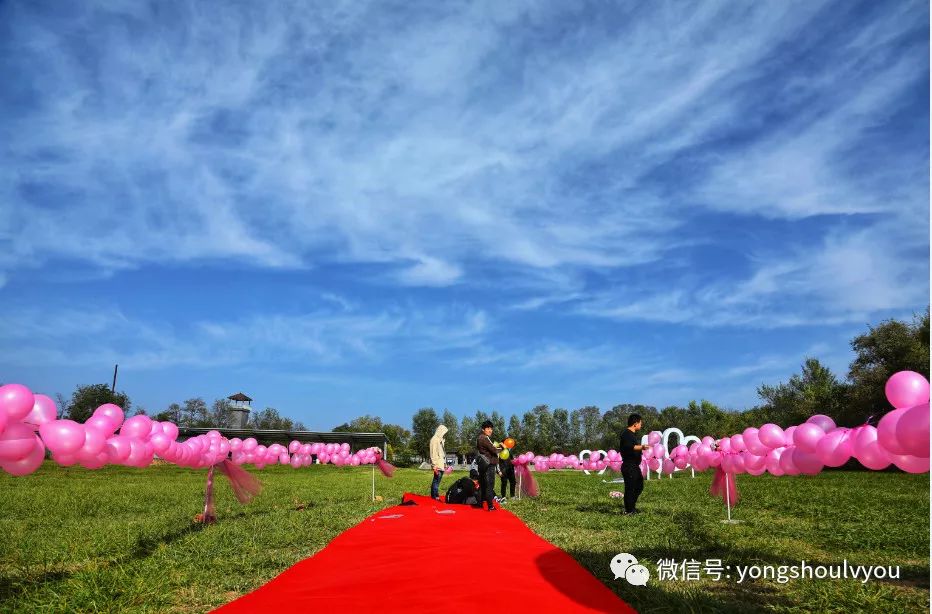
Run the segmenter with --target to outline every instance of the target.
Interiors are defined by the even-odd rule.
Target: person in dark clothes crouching
[[[641,470],[642,451],[645,446],[638,443],[638,438],[636,434],[642,427],[642,417],[637,414],[631,414],[628,419],[628,426],[621,435],[620,448],[622,459],[621,473],[624,480],[624,497],[625,515],[641,513],[636,508],[636,502],[643,489],[644,480]]]
[[[461,478],[454,483],[447,491],[445,499],[446,503],[450,504],[479,505],[479,474],[477,470],[472,469],[468,477]]]
[[[494,498],[496,472],[499,461],[498,454],[500,450],[496,448],[491,439],[493,428],[491,421],[486,420],[481,427],[481,432],[477,440],[477,461],[480,478],[481,495],[480,500],[487,503],[488,511],[495,511]]]

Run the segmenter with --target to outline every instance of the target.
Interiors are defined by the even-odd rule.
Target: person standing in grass
[[[501,495],[500,500],[505,501],[506,499],[506,484],[510,485],[510,497],[514,499],[515,493],[516,480],[515,469],[512,462],[512,458],[509,451],[509,458],[501,459],[499,465],[499,472],[501,483],[500,491]]]
[[[637,414],[633,414],[628,417],[628,426],[621,434],[620,449],[622,460],[621,474],[624,480],[624,497],[625,515],[630,515],[640,513],[636,508],[636,502],[643,489],[643,477],[640,466],[642,458],[642,451],[645,446],[639,444],[636,434],[642,427],[642,417]]]
[[[487,420],[481,426],[481,432],[477,440],[477,461],[480,478],[481,497],[480,502],[485,500],[489,511],[496,511],[494,503],[495,480],[499,459],[498,455],[499,451],[492,442],[491,437],[493,430],[492,422]]]
[[[441,423],[436,429],[434,434],[429,443],[430,459],[433,472],[433,478],[431,486],[431,497],[435,500],[439,500],[439,491],[440,485],[445,468],[445,464],[444,437],[448,430],[446,426]]]

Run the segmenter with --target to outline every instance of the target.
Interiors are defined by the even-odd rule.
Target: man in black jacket
[[[481,427],[481,432],[477,440],[477,463],[479,468],[481,493],[480,502],[485,500],[489,511],[495,511],[494,501],[495,479],[499,459],[498,455],[499,451],[492,442],[491,437],[493,426],[491,421],[486,420]]]
[[[640,466],[644,446],[639,444],[636,434],[642,427],[641,415],[633,414],[628,417],[628,426],[621,435],[620,448],[622,459],[621,473],[624,480],[624,495],[625,515],[641,513],[635,508],[637,500],[643,489],[643,477]]]
[[[478,504],[479,486],[479,473],[474,468],[470,473],[469,477],[465,477],[458,480],[449,488],[446,494],[445,502],[451,504],[457,504],[474,505]]]

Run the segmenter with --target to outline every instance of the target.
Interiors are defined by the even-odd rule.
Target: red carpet
[[[506,509],[495,512],[434,502],[428,497],[406,494],[404,498],[418,505],[398,505],[377,513],[339,535],[319,553],[294,565],[262,587],[220,608],[217,612],[296,612],[317,611],[353,613],[366,611],[419,613],[484,611],[493,612],[631,612],[635,611],[568,555],[536,535]]]

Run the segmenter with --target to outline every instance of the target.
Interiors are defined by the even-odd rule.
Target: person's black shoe
[[[497,511],[498,508],[497,508],[493,506],[489,506],[488,511],[490,512]]]

